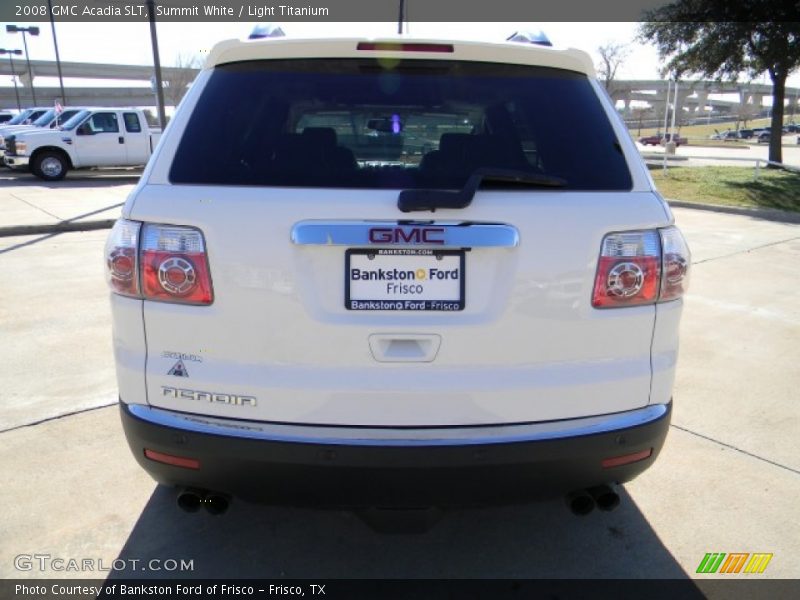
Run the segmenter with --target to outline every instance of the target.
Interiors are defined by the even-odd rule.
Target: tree
[[[648,12],[639,27],[638,40],[654,43],[662,60],[667,59],[665,71],[677,74],[694,73],[709,77],[736,79],[744,72],[752,79],[764,72],[768,72],[773,84],[773,103],[769,157],[771,161],[782,162],[781,137],[784,109],[786,77],[800,66],[800,13],[795,2],[775,2],[771,0],[679,0]]]
[[[736,126],[736,130],[739,131],[739,123],[742,122],[744,127],[747,128],[747,123],[758,115],[759,109],[760,107],[748,102],[743,101],[738,105],[736,114],[737,118]]]
[[[638,123],[638,130],[637,137],[640,137],[641,135],[642,124],[645,116],[650,116],[653,112],[653,108],[648,106],[641,106],[633,108],[633,113],[635,118]]]
[[[202,59],[198,56],[191,56],[178,54],[175,63],[175,67],[171,69],[167,78],[168,84],[164,89],[165,104],[175,106],[177,106],[187,91],[189,86],[194,80],[197,74],[197,70],[202,66]]]
[[[630,54],[630,50],[627,44],[623,44],[612,42],[608,42],[607,44],[600,46],[597,50],[601,60],[597,67],[599,77],[604,83],[607,92],[611,96],[613,92],[613,84],[619,67]]]

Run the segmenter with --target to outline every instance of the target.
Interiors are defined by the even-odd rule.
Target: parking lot
[[[8,502],[0,517],[0,577],[106,577],[108,572],[19,571],[14,558],[22,554],[45,554],[66,559],[126,560],[122,575],[141,576],[338,578],[343,577],[426,578],[663,578],[706,577],[694,573],[707,552],[761,552],[774,554],[764,574],[746,577],[800,578],[800,525],[795,508],[800,494],[800,350],[800,225],[753,217],[676,207],[675,217],[692,247],[694,268],[682,324],[682,344],[676,385],[673,424],[663,452],[653,468],[621,490],[622,505],[615,512],[573,517],[561,499],[520,507],[448,512],[431,531],[419,535],[386,535],[370,530],[355,514],[255,506],[236,502],[224,517],[179,512],[171,491],[158,488],[132,459],[122,433],[117,412],[109,311],[101,257],[106,230],[0,237],[0,363],[3,372],[0,399],[0,477]],[[68,177],[64,182],[50,184],[0,171],[0,227],[114,218],[137,177],[133,172]],[[191,572],[142,571],[140,562],[153,558],[193,560]]]
[[[732,145],[728,147],[709,147],[703,145],[704,140],[691,139],[687,145],[683,145],[676,149],[674,157],[677,161],[674,166],[712,166],[755,166],[755,159],[767,160],[769,156],[769,149],[768,144],[761,144],[748,141],[747,145]],[[796,168],[800,168],[800,146],[796,142],[799,134],[792,134],[783,136],[782,155],[783,164]],[[644,154],[651,157],[663,157],[664,151],[663,146],[644,146],[637,142],[637,147]]]

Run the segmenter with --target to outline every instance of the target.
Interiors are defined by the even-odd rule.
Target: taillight
[[[592,305],[597,308],[608,308],[641,305],[677,299],[685,292],[688,282],[690,254],[684,239],[677,228],[669,227],[665,229],[624,232],[608,234],[603,239],[593,291]]]
[[[142,226],[140,256],[142,276],[142,294],[145,299],[192,304],[212,304],[213,294],[203,235],[199,230],[188,227],[153,224],[146,223]]]
[[[682,296],[688,287],[691,256],[688,246],[679,229],[675,227],[660,229],[663,259],[661,288],[659,300],[664,301],[673,300]]]
[[[138,239],[140,231],[140,223],[119,219],[113,227],[106,243],[105,253],[106,263],[106,278],[111,290],[121,295],[139,297],[138,258]]]
[[[608,234],[603,240],[593,292],[592,306],[600,308],[649,304],[656,302],[659,288],[661,265],[659,236],[655,230]]]
[[[199,230],[189,227],[154,224],[146,224],[120,219],[115,224],[106,244],[106,275],[111,290],[118,294],[152,300],[181,303],[207,305],[213,302],[213,291],[203,237]]]

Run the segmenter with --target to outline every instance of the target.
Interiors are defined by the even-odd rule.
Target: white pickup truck
[[[5,139],[6,144],[4,162],[11,168],[28,169],[39,178],[50,181],[61,180],[69,169],[109,166],[137,166],[146,164],[161,135],[160,130],[150,129],[142,110],[133,108],[94,108],[80,111],[58,129],[20,132]]]

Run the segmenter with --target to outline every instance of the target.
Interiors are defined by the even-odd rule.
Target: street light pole
[[[13,58],[14,55],[22,55],[22,50],[17,49],[13,50],[5,49],[0,49],[0,54],[8,53],[9,57],[12,74],[12,80],[14,84],[14,87],[17,105],[18,110],[21,111],[21,104],[19,95]]]
[[[398,27],[398,34],[403,34],[403,22],[405,18],[404,12],[405,8],[405,0],[399,0],[399,4]]]
[[[61,95],[61,103],[65,106],[67,105],[67,101],[64,89],[62,72],[55,27],[52,6],[52,0],[47,0],[48,5],[52,32],[55,50],[56,61],[57,65]]]
[[[7,25],[5,30],[9,33],[22,33],[24,49],[30,82],[31,92],[33,100],[33,106],[37,105],[35,90],[33,82],[34,76],[30,62],[26,39],[26,33],[30,33],[31,35],[38,36],[40,31],[38,27],[19,27],[15,25]]]
[[[148,14],[154,63],[156,88],[159,119],[161,129],[164,130],[166,126],[166,118],[165,111],[161,69],[156,29],[154,0],[147,0]]]

